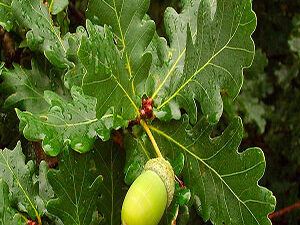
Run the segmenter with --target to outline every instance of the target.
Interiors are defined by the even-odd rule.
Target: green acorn
[[[161,158],[155,158],[148,161],[145,166],[144,171],[133,183],[127,193],[123,203],[121,216],[123,225],[157,225],[163,215],[165,210],[170,204],[173,198],[175,186],[174,177],[174,173],[172,167],[169,162],[164,159],[165,158],[159,157]]]

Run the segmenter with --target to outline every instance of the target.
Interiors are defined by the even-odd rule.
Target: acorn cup
[[[174,176],[174,172],[172,167],[170,163],[166,160],[161,157],[149,160],[146,164],[143,172],[133,183],[129,189],[127,193],[123,203],[121,215],[122,219],[122,225],[157,225],[161,219],[163,215],[165,210],[170,204],[173,198],[175,186]]]

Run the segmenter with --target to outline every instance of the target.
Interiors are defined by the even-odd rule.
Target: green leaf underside
[[[108,111],[106,115],[100,120],[97,119],[95,110],[96,100],[83,94],[81,88],[73,86],[71,90],[71,95],[74,101],[68,102],[56,94],[50,91],[46,91],[44,95],[45,99],[51,106],[46,114],[34,115],[29,112],[21,112],[20,110],[16,110],[19,118],[21,122],[19,127],[24,127],[23,132],[25,137],[29,140],[34,141],[43,140],[42,146],[46,153],[52,156],[58,155],[62,150],[66,144],[70,144],[73,149],[81,153],[89,151],[92,148],[97,136],[104,140],[108,140],[110,137],[110,132],[112,128],[117,129],[125,124],[121,118],[115,117],[113,111]]]
[[[97,118],[101,118],[110,108],[113,108],[116,114],[121,116],[127,120],[136,118],[138,114],[138,102],[136,97],[132,90],[128,72],[126,68],[126,64],[123,58],[121,58],[120,53],[114,43],[112,34],[107,27],[101,28],[93,25],[88,19],[86,26],[89,36],[90,37],[83,36],[78,54],[82,64],[86,67],[87,72],[83,80],[83,87],[84,93],[93,96],[97,98],[97,105],[96,109],[97,113]]]
[[[48,202],[47,207],[48,211],[54,215],[60,218],[63,224],[70,225],[68,224],[77,225],[87,225],[92,224],[93,217],[97,214],[96,203],[97,196],[100,194],[100,186],[102,179],[100,175],[95,177],[93,172],[94,170],[94,160],[96,160],[91,152],[84,154],[80,154],[73,151],[68,152],[64,151],[59,156],[59,170],[49,170],[48,174],[48,178],[56,197]]]
[[[146,81],[152,61],[152,57],[150,53],[145,51],[153,36],[155,30],[155,26],[154,22],[150,20],[146,21],[142,21],[148,9],[150,2],[149,0],[114,0],[110,1],[100,0],[90,0],[87,12],[87,18],[91,20],[95,24],[103,26],[105,24],[111,27],[112,31],[120,49],[122,50],[125,64],[128,71],[131,84],[132,92],[139,95],[143,95]]]
[[[125,154],[124,149],[122,149],[117,145],[110,141],[111,142],[99,143],[95,144],[94,158],[97,159],[95,162],[97,173],[100,173],[103,177],[103,181],[100,186],[101,195],[97,203],[98,209],[100,213],[103,218],[102,224],[119,225],[121,220],[121,209],[122,205],[127,189],[123,181],[123,175],[122,171],[124,167],[124,162]]]
[[[32,160],[25,164],[25,157],[22,151],[20,141],[14,150],[5,149],[0,151],[0,176],[7,184],[12,197],[11,202],[17,207],[20,212],[28,213],[31,219],[35,219],[43,213],[45,209],[45,203],[39,196],[38,188],[34,184],[32,178],[34,171],[34,165]]]
[[[16,211],[12,209],[10,204],[9,197],[9,191],[8,186],[3,179],[0,178],[0,225],[5,225],[9,224],[13,225],[20,224],[25,224],[25,223],[24,219],[22,222],[22,219],[20,215],[16,214]]]
[[[190,188],[192,192],[192,200],[198,212],[206,222],[209,218],[214,224],[225,224],[272,224],[266,215],[273,211],[275,207],[275,198],[270,191],[262,187],[257,184],[264,172],[265,168],[265,161],[264,156],[261,150],[257,148],[251,148],[246,150],[241,153],[237,152],[238,147],[241,141],[243,132],[241,120],[236,117],[222,135],[213,139],[210,138],[211,126],[204,119],[200,120],[193,129],[189,124],[188,117],[184,116],[182,121],[175,121],[167,124],[160,122],[156,122],[150,127],[159,146],[164,155],[172,159],[181,151],[185,156],[185,166],[182,172],[184,184]]]
[[[8,31],[8,33],[12,29],[15,22],[15,21],[11,8],[11,4],[12,0],[0,0],[0,26],[2,26],[4,30]]]
[[[67,60],[66,55],[67,51],[60,36],[59,28],[53,26],[53,22],[50,16],[49,9],[44,5],[42,1],[38,0],[12,0],[12,11],[18,23],[31,30],[26,33],[27,43],[32,50],[36,50],[44,53],[48,60],[54,65],[60,68],[65,68],[70,66],[73,64]]]
[[[156,114],[159,118],[164,119],[179,118],[178,113],[179,108],[184,108],[190,116],[193,123],[196,122],[196,108],[195,99],[200,102],[202,111],[210,123],[216,123],[219,119],[222,113],[223,107],[220,91],[226,91],[231,98],[235,98],[239,92],[242,85],[242,72],[243,68],[250,66],[254,55],[254,46],[251,36],[256,26],[256,17],[252,9],[252,5],[250,0],[234,0],[229,2],[224,0],[213,1],[206,0],[200,2],[198,14],[197,29],[196,33],[193,33],[193,27],[188,26],[186,46],[181,52],[168,69],[168,73],[164,75],[164,80],[159,82],[159,86],[155,91],[153,95],[156,99],[157,110]],[[185,57],[185,61],[183,72],[179,73],[182,69],[181,61],[181,57]],[[195,43],[193,43],[193,36],[195,36]]]

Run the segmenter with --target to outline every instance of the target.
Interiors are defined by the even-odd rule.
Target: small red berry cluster
[[[152,105],[153,103],[153,99],[151,98],[147,98],[149,99],[143,99],[142,102],[142,108],[139,110],[141,119],[150,119],[154,116],[153,111]]]
[[[28,225],[38,225],[35,221],[29,220],[27,222]]]

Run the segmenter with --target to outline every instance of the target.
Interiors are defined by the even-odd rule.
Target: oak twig
[[[155,150],[158,157],[163,157],[155,140],[147,124],[144,120],[141,120],[140,123],[145,130],[149,137]]]
[[[292,210],[292,209],[300,207],[300,201],[298,202],[297,202],[280,210],[273,213],[269,215],[270,220],[271,219],[282,215]]]

